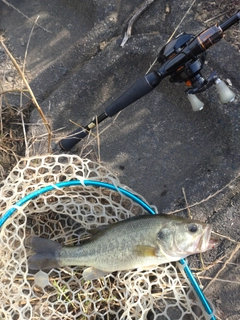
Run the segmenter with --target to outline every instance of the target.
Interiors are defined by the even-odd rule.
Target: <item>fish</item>
[[[137,216],[126,219],[103,227],[97,228],[92,237],[79,245],[71,246],[66,245],[44,238],[33,236],[30,240],[29,244],[34,254],[28,258],[28,266],[30,270],[45,270],[55,268],[61,268],[67,266],[74,266],[87,267],[82,273],[84,280],[94,280],[116,271],[127,271],[132,269],[136,269],[142,270],[154,267],[162,264],[179,260],[193,254],[203,252],[215,248],[219,240],[211,238],[212,225],[195,220],[178,216],[164,214],[146,215]]]

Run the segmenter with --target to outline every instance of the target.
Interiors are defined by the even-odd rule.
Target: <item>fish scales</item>
[[[90,239],[76,246],[67,246],[56,243],[50,240],[33,237],[32,244],[32,248],[35,254],[29,258],[29,269],[44,269],[76,265],[81,267],[88,266],[83,273],[83,277],[88,280],[94,279],[114,271],[127,270],[138,268],[146,268],[158,265],[164,263],[178,260],[194,253],[203,252],[212,248],[217,244],[217,240],[210,238],[212,227],[208,224],[195,220],[184,218],[177,216],[161,214],[162,215],[146,215],[130,218],[99,229]]]
[[[147,219],[143,216],[141,219],[137,219],[125,221],[118,225],[114,224],[109,227],[109,228],[102,231],[98,234],[89,242],[80,246],[72,247],[63,247],[60,252],[59,259],[59,263],[61,266],[72,265],[80,265],[85,266],[90,265],[100,269],[108,271],[123,270],[130,267],[131,268],[141,267],[142,264],[146,264],[145,260],[147,259],[151,266],[153,263],[158,264],[161,262],[159,257],[152,257],[150,262],[150,257],[146,257],[142,255],[137,254],[136,248],[136,244],[142,246],[152,246],[155,236],[153,230],[160,227],[156,225],[155,219],[151,220]]]

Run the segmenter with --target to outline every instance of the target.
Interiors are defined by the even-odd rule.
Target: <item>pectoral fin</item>
[[[137,255],[140,256],[149,257],[151,256],[156,257],[157,255],[157,250],[156,248],[152,246],[142,245],[137,245],[134,250]]]
[[[96,279],[106,276],[106,275],[110,273],[99,269],[97,269],[93,267],[88,267],[90,268],[86,268],[83,272],[83,277],[86,281],[90,281]]]

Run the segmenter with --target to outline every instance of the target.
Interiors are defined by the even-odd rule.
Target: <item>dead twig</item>
[[[38,16],[35,21],[31,29],[28,39],[25,52],[23,63],[22,71],[23,75],[25,73],[25,69],[26,65],[27,57],[30,41],[34,28],[37,23],[39,16]],[[28,153],[29,150],[28,147],[28,143],[27,138],[26,131],[24,123],[24,117],[22,111],[21,114],[21,118],[23,133],[24,134],[25,150],[26,156],[30,155]],[[22,109],[23,99],[23,93],[21,90],[20,97],[20,109]],[[22,81],[23,83],[23,78]]]
[[[227,265],[232,259],[235,254],[240,248],[240,243],[238,243],[235,248],[231,253],[230,257],[226,260],[223,266],[216,274],[203,290],[203,291],[207,290],[207,289],[214,281],[218,279],[219,274],[224,270]]]
[[[14,157],[16,161],[16,162],[20,160],[19,159],[15,152],[10,148],[6,147],[8,146],[2,147],[0,145],[0,150],[6,153],[7,154],[11,153]]]
[[[239,243],[237,241],[227,236],[225,236],[216,232],[212,231],[212,233],[218,236],[226,239],[232,242],[237,243]]]
[[[169,38],[167,42],[168,43],[169,43],[177,31],[184,20],[189,12],[193,6],[195,4],[196,0],[193,0],[192,4],[191,4],[181,20]],[[151,69],[156,62],[158,58],[157,56],[156,58],[150,66],[150,67],[146,73],[147,74]]]
[[[20,92],[24,92],[22,93],[27,92],[29,91],[26,89],[21,89],[15,88],[17,89],[11,89],[0,92],[0,95],[3,95],[9,93]]]
[[[193,203],[194,204],[188,205],[188,206],[181,209],[176,210],[168,213],[169,214],[174,214],[188,209],[199,205],[205,202],[206,202],[212,198],[216,196],[226,189],[227,188],[229,188],[240,176],[240,174],[238,174],[238,175],[222,188],[217,191],[214,193],[210,195],[206,198],[201,200],[201,201]]]
[[[224,13],[226,12],[222,13],[210,18],[210,19],[205,20],[204,23],[206,23],[210,22],[215,19],[217,19],[226,14]]]
[[[236,284],[240,285],[240,282],[228,280],[218,278],[214,280],[216,281],[225,282],[229,283]],[[212,277],[202,276],[198,276],[198,278],[203,279],[209,280],[213,280],[213,279]]]
[[[131,37],[132,29],[134,23],[142,13],[142,12],[146,10],[148,6],[149,6],[156,0],[145,0],[144,3],[143,2],[139,8],[137,8],[137,9],[131,18],[128,23],[127,29],[125,33],[124,37],[120,45],[121,47],[125,47],[124,46],[130,37]]]
[[[11,7],[20,14],[28,20],[32,22],[33,23],[35,22],[30,18],[17,8],[7,1],[6,0],[2,0],[2,2],[4,2],[7,6]],[[53,33],[51,31],[45,28],[39,24],[36,23],[36,25],[42,29],[43,30],[49,33]]]
[[[38,111],[42,119],[48,133],[48,147],[50,153],[50,146],[51,138],[52,134],[50,126],[43,112],[38,103],[30,86],[28,83],[27,79],[26,79],[24,74],[19,66],[17,62],[10,52],[5,44],[4,45],[3,39],[1,36],[0,41],[4,49],[10,58],[13,64],[17,70],[21,77],[24,83],[27,88],[30,95],[32,99],[32,101],[34,105]]]
[[[192,217],[190,209],[188,203],[186,195],[185,190],[183,187],[182,190],[184,197],[185,202],[187,210],[188,217],[192,219],[194,217]]]
[[[186,12],[181,20],[177,26],[168,40],[167,43],[170,42],[173,37],[177,31],[184,20],[189,12],[193,6],[195,4],[196,0],[193,0],[193,1]]]

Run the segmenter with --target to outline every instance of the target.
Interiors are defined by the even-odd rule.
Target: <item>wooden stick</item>
[[[146,10],[148,6],[149,6],[156,0],[145,0],[141,5],[135,12],[128,23],[127,29],[126,31],[123,39],[120,46],[123,47],[131,36],[132,28],[134,23],[142,13],[142,12]]]
[[[182,190],[184,197],[185,202],[187,210],[188,218],[194,219],[193,218],[192,216],[191,213],[187,199],[186,195],[185,190],[183,187]]]

